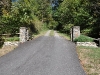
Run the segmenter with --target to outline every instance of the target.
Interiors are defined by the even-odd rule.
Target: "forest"
[[[100,0],[16,0],[18,1],[14,0],[13,1],[9,0],[1,0],[0,3],[0,34],[9,34],[7,33],[13,34],[19,32],[19,28],[23,26],[28,28],[34,33],[38,33],[45,28],[47,28],[57,30],[64,33],[69,34],[70,34],[70,28],[74,26],[80,26],[81,28],[81,32],[82,34],[96,38],[100,37]]]

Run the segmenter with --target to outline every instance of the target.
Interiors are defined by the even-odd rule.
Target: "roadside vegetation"
[[[33,34],[37,34],[42,31],[44,26],[52,30],[52,29],[57,30],[63,33],[70,34],[70,31],[71,27],[76,26],[80,26],[81,28],[81,33],[85,35],[97,38],[99,37],[100,23],[99,24],[100,20],[100,1],[98,0],[53,0],[51,3],[51,0],[37,0],[39,1],[33,0],[15,0],[12,2],[11,0],[7,0],[7,2],[3,0],[1,0],[0,5],[0,34],[12,34],[17,33],[19,32],[19,28],[25,26],[23,27],[27,27],[32,33]]]
[[[70,35],[66,34],[67,33],[63,33],[59,31],[57,33],[62,37],[68,40],[70,40]]]
[[[19,40],[18,37],[13,37],[16,35],[12,35],[19,32],[19,28],[22,27],[26,27],[31,31],[33,39],[34,38],[36,38],[44,34],[48,29],[52,30],[51,33],[50,34],[51,36],[54,35],[54,31],[53,30],[57,30],[60,35],[61,36],[69,40],[70,40],[70,31],[71,27],[76,26],[80,26],[81,30],[81,33],[85,35],[87,35],[85,36],[81,36],[74,41],[85,42],[88,40],[91,41],[94,39],[86,37],[87,36],[90,36],[96,38],[98,38],[100,35],[100,0],[52,0],[52,3],[51,0],[14,0],[15,2],[10,1],[12,0],[1,0],[0,3],[0,35],[3,34],[11,34],[12,37],[10,38],[5,38],[5,41],[17,41]],[[81,62],[88,75],[99,75],[100,73],[100,48],[84,47],[77,47],[77,51],[79,55]],[[0,56],[5,54],[9,52],[9,48],[7,46],[5,50],[5,48],[0,49]],[[0,37],[0,46],[3,44],[4,40],[1,35]],[[11,47],[10,50],[12,50],[16,47]]]
[[[45,28],[47,29],[44,29],[38,33],[35,33],[32,35],[33,39],[37,38],[44,35],[49,29]]]
[[[51,30],[50,35],[50,36],[54,36],[54,30]]]
[[[94,39],[90,37],[84,35],[80,35],[79,37],[74,39],[74,42],[93,42]]]
[[[9,41],[19,41],[19,37],[15,37],[17,36],[14,37],[2,38],[6,41],[4,42]]]
[[[77,52],[81,63],[84,69],[87,74],[88,75],[100,75],[100,48],[88,47],[78,46],[77,48]]]

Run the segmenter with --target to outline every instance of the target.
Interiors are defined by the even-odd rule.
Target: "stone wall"
[[[17,46],[21,43],[25,42],[29,40],[29,30],[25,27],[20,27],[19,31],[20,32],[16,34],[19,34],[20,41],[12,41],[2,42],[5,44],[3,44],[4,48],[6,46]],[[0,39],[0,43],[2,43],[1,41]]]
[[[2,46],[17,46],[21,43],[18,41],[13,42],[7,41],[9,42],[4,42],[4,45]]]
[[[79,46],[84,46],[93,47],[97,47],[96,43],[94,42],[77,42],[76,45]]]
[[[20,27],[20,38],[19,36],[20,40],[21,43],[25,42],[29,40],[29,30],[25,27]]]

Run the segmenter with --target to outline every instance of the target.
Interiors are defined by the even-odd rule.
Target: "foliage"
[[[4,40],[1,36],[0,38],[0,49],[2,47],[4,43]]]
[[[1,0],[0,3],[1,9],[3,14],[9,14],[11,6],[11,0]]]
[[[19,31],[19,27],[24,26],[24,27],[28,27],[32,32],[37,33],[42,29],[43,22],[44,23],[49,23],[49,22],[52,18],[51,14],[49,13],[51,13],[51,9],[50,2],[47,0],[41,1],[43,0],[37,0],[39,1],[33,0],[28,1],[30,0],[18,0],[20,1],[12,2],[12,5],[10,9],[11,9],[9,13],[10,14],[7,14],[3,13],[0,17],[0,29],[1,29],[0,33],[13,33],[13,34],[18,32]],[[5,12],[6,12],[6,9],[0,11]]]
[[[58,22],[53,20],[54,21],[50,21],[48,27],[51,29],[56,29],[56,28],[58,24]]]
[[[56,28],[61,31],[66,32],[64,33],[68,32],[69,35],[70,30],[67,30],[67,28],[69,24],[73,24],[75,26],[80,26],[81,28],[81,32],[86,35],[88,35],[94,37],[99,36],[100,24],[99,26],[100,22],[99,24],[100,20],[100,10],[99,12],[100,8],[100,3],[99,5],[100,1],[98,0],[93,1],[95,0],[63,0],[56,11],[53,15],[54,20],[58,22],[58,24]]]
[[[19,37],[8,37],[10,38],[6,38],[5,41],[19,41]]]
[[[67,33],[63,33],[59,31],[58,30],[58,34],[62,37],[67,38],[65,39],[70,40],[70,35],[66,34]]]
[[[88,21],[87,19],[89,18],[88,10],[87,12],[86,9],[83,5],[86,5],[83,3],[82,5],[81,0],[73,0],[67,1],[69,0],[64,0],[59,7],[58,12],[56,13],[58,13],[57,17],[60,19],[58,19],[59,23],[63,26],[61,27],[65,27],[69,24],[78,25],[82,26],[83,29],[85,27],[82,25],[86,25]]]
[[[63,25],[63,32],[68,33],[66,34],[70,34],[70,32],[71,28],[75,25],[71,24],[66,24],[68,25]]]
[[[30,29],[32,32],[37,33],[43,28],[44,24],[46,24],[46,28],[47,27],[51,29],[56,29],[65,33],[70,34],[70,28],[73,26],[80,26],[81,28],[81,32],[85,35],[87,35],[97,37],[99,36],[100,25],[100,1],[98,0],[57,0],[53,0],[51,3],[51,0],[19,0],[15,2],[11,2],[11,0],[7,0],[2,0],[3,3],[0,4],[0,34],[3,33],[15,33],[19,31],[19,27],[24,26]],[[6,3],[5,1],[6,1],[8,2]]]
[[[74,42],[93,42],[93,38],[88,37],[88,36],[83,35],[79,35],[81,36],[75,39],[74,38]]]

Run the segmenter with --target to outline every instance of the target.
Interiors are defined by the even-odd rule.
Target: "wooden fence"
[[[16,35],[18,37],[20,42],[22,43],[28,41],[30,37],[29,34],[30,36],[28,28],[24,27],[20,27],[19,31],[20,32],[13,35]],[[13,34],[1,34],[0,37],[3,37],[4,40],[8,40],[6,39],[11,38],[13,37],[9,37]]]

